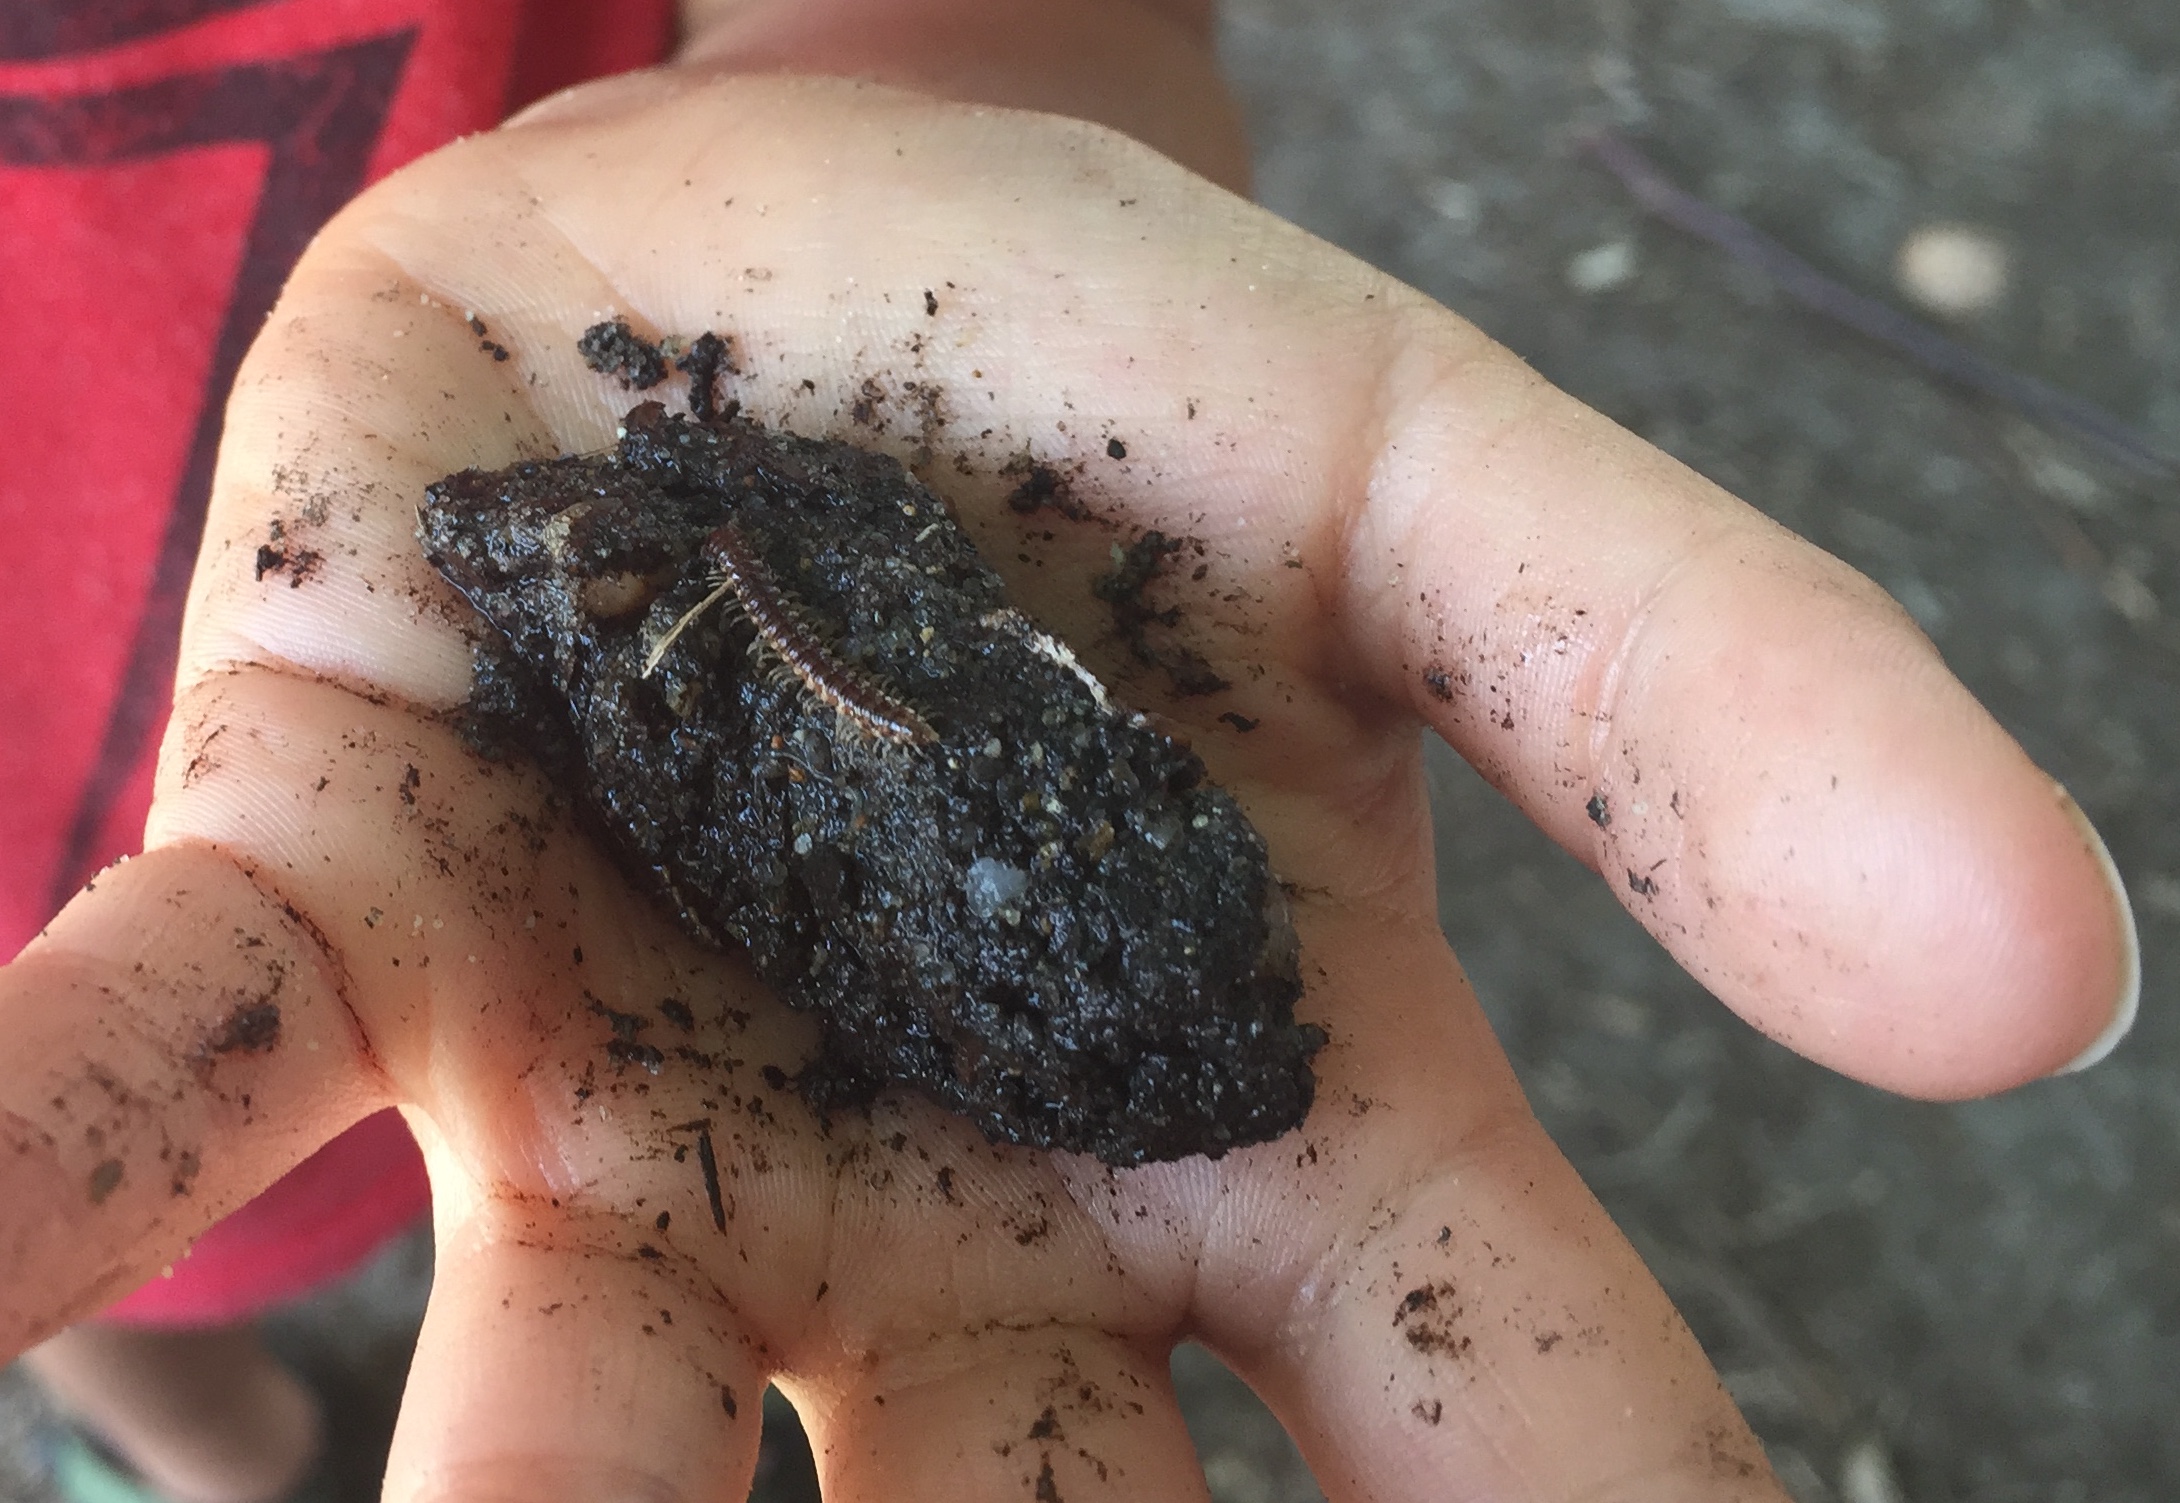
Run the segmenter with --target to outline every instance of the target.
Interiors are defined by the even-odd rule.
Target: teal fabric
[[[55,1490],[69,1503],[169,1503],[163,1496],[155,1492],[133,1468],[76,1429],[56,1424],[45,1442],[46,1461]]]

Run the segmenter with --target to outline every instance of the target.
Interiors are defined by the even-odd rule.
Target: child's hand
[[[1690,969],[1761,1029],[1850,1074],[1932,1096],[1991,1091],[2056,1069],[2102,1033],[2126,984],[2125,928],[2086,828],[1878,590],[1558,393],[1447,312],[1125,141],[1088,127],[828,83],[626,79],[439,155],[371,193],[327,231],[298,272],[236,388],[146,857],[104,875],[0,981],[0,1345],[24,1345],[180,1257],[190,1237],[352,1120],[390,1100],[407,1106],[433,1170],[440,1266],[387,1496],[730,1498],[747,1486],[764,1380],[776,1374],[805,1412],[832,1498],[1202,1497],[1164,1372],[1171,1341],[1201,1335],[1273,1402],[1335,1499],[1778,1498],[1760,1454],[1671,1308],[1533,1120],[1437,928],[1418,728],[1429,721],[1604,878]],[[1177,718],[1259,823],[1296,900],[1311,1017],[1330,1030],[1305,1129],[1246,1152],[1135,1171],[992,1146],[916,1098],[820,1126],[767,1072],[797,1068],[813,1032],[625,886],[535,771],[478,761],[445,722],[467,692],[473,618],[424,563],[412,532],[422,487],[452,469],[606,446],[631,395],[579,364],[576,333],[616,313],[652,333],[731,335],[743,371],[729,391],[762,419],[915,457],[1036,611],[1137,702]],[[1206,577],[1172,584],[1185,639],[1236,687],[1181,702],[1109,644],[1087,586],[1114,540],[1152,526],[1205,539]],[[1008,508],[1022,454],[1055,460],[1098,524]],[[654,1077],[615,1034],[663,1053]]]

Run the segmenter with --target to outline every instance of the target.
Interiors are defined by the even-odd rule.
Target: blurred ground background
[[[2165,1086],[2180,1058],[2171,992],[2180,937],[2180,483],[2139,474],[1796,309],[1718,252],[1647,218],[1577,144],[1601,126],[1635,140],[1685,185],[1761,226],[1853,288],[1905,302],[1896,261],[1920,229],[1962,224],[2004,256],[2002,284],[1954,332],[1981,351],[2102,404],[2180,453],[2180,5],[2154,0],[1227,0],[1226,54],[1252,117],[1268,205],[1461,310],[1554,380],[1878,579],[1915,615],[1960,674],[2104,829],[2137,901],[2148,976],[2141,1027],[2117,1057],[2090,1074],[1965,1107],[1905,1104],[1835,1078],[1765,1042],[1710,1002],[1573,862],[1546,844],[1450,755],[1437,761],[1443,918],[1544,1121],[1647,1256],[1716,1359],[1800,1503],[2159,1503],[2180,1495],[2180,1093]],[[429,1262],[415,1240],[283,1323],[282,1340],[344,1400],[347,1498],[368,1500]],[[1219,1503],[1301,1503],[1317,1494],[1277,1427],[1211,1359],[1184,1348],[1175,1371]],[[0,1500],[41,1503],[26,1385],[0,1374]],[[771,1433],[758,1494],[773,1503],[815,1498],[789,1423]]]

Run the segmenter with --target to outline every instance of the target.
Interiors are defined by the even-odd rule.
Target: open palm
[[[0,980],[0,1344],[22,1345],[130,1286],[336,1131],[389,1101],[406,1107],[433,1174],[439,1265],[387,1495],[738,1497],[747,1486],[768,1378],[803,1409],[830,1497],[1201,1497],[1164,1368],[1175,1339],[1203,1338],[1268,1397],[1335,1498],[1777,1498],[1776,1484],[1685,1328],[1533,1120],[1437,928],[1418,733],[1427,720],[1608,881],[1685,964],[1756,1026],[1879,1084],[1944,1096],[1998,1088],[2056,1069],[2105,1028],[2129,961],[2093,837],[1876,589],[1565,398],[1444,310],[1107,131],[837,83],[657,77],[607,84],[425,161],[351,207],[305,259],[236,386],[145,857],[100,878]],[[703,952],[621,880],[536,770],[480,760],[455,729],[478,622],[423,561],[413,531],[423,486],[453,469],[606,448],[630,394],[577,358],[576,334],[614,314],[653,334],[729,335],[744,409],[775,425],[892,449],[946,496],[1030,608],[1134,702],[1173,721],[1251,811],[1295,897],[1310,1019],[1327,1027],[1315,1112],[1299,1132],[1223,1158],[1128,1169],[992,1145],[914,1096],[820,1124],[784,1084],[815,1038],[731,957]],[[1230,690],[1188,699],[1119,647],[1090,585],[1114,544],[1151,527],[1204,542],[1160,596]],[[1028,458],[1054,466],[1066,493],[1029,515],[1009,505]]]

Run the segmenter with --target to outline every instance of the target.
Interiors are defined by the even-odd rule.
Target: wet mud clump
[[[482,652],[473,712],[502,747],[525,750],[583,799],[625,868],[704,942],[742,944],[769,985],[822,1020],[823,1051],[797,1084],[821,1110],[866,1101],[892,1082],[918,1087],[999,1140],[1092,1153],[1114,1165],[1221,1152],[1292,1130],[1308,1112],[1321,1030],[1293,1021],[1300,984],[1295,937],[1259,834],[1192,752],[1114,701],[1065,646],[1021,614],[941,501],[889,457],[765,430],[733,410],[692,420],[648,402],[629,413],[616,451],[452,476],[430,488],[418,526],[428,557],[499,631]]]

